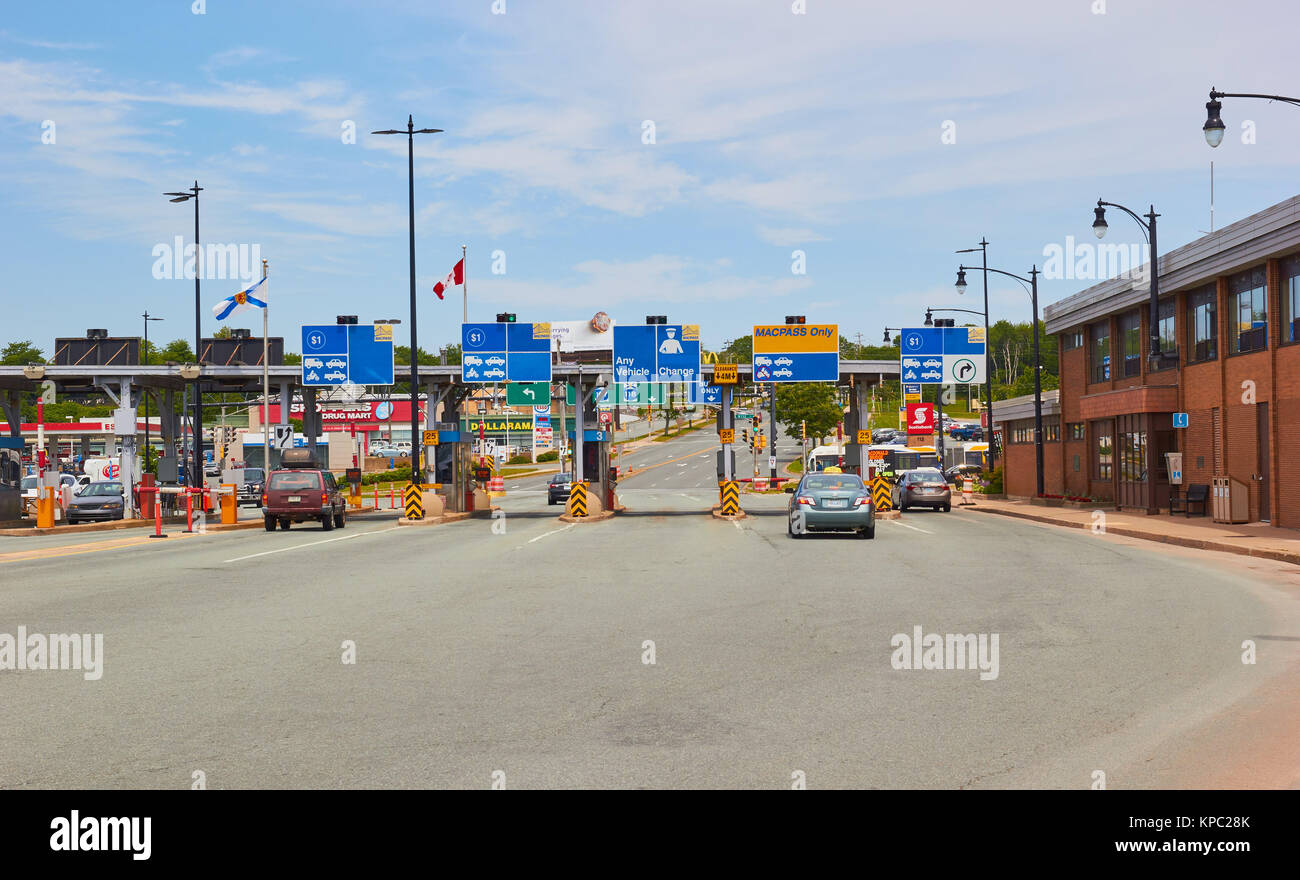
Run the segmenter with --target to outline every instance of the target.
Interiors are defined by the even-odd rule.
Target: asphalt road
[[[0,633],[100,633],[104,643],[103,678],[88,682],[79,671],[0,671],[0,787],[187,787],[198,770],[212,787],[489,787],[500,770],[508,787],[787,787],[798,770],[812,787],[1089,787],[1100,769],[1111,788],[1295,784],[1300,573],[1294,567],[1043,526],[972,512],[917,513],[879,525],[875,541],[835,536],[789,540],[783,515],[754,516],[738,524],[670,512],[716,496],[710,431],[637,452],[645,468],[622,490],[649,514],[580,525],[560,524],[540,499],[511,490],[504,518],[410,528],[386,520],[352,521],[345,530],[242,531],[108,545],[102,535],[71,544],[0,538]],[[978,670],[896,670],[891,639],[922,632],[999,635],[998,677],[982,681]],[[1241,644],[1257,643],[1259,663],[1242,665]],[[746,501],[780,512],[784,495]],[[344,663],[345,642],[355,643],[356,663]]]

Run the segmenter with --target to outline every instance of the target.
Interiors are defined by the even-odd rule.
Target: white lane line
[[[248,555],[223,561],[226,564],[283,552],[287,552],[327,543],[391,531],[395,531],[398,527],[394,526],[390,528],[351,534],[323,540],[296,545]]]
[[[531,544],[544,538],[570,529],[577,525],[577,523],[572,523],[561,528],[544,533],[529,540],[527,543]]]
[[[898,520],[884,520],[887,522],[891,522],[896,525],[911,529],[923,533],[933,535],[933,532],[914,526],[904,523]]]

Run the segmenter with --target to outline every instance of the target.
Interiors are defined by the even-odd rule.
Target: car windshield
[[[245,482],[261,482],[264,478],[264,471],[260,468],[246,468],[244,474]]]
[[[821,474],[814,476],[809,476],[805,481],[805,489],[812,490],[834,490],[838,489],[862,491],[864,487],[863,482],[859,476],[851,474]]]
[[[321,487],[319,474],[312,472],[279,472],[271,474],[269,489],[274,490],[313,490]]]
[[[571,475],[567,474],[560,474],[555,476],[551,480],[551,484],[558,484],[571,482]]]
[[[119,482],[101,482],[97,483],[92,483],[84,487],[79,495],[83,497],[90,496],[110,496],[123,494],[123,484]]]
[[[908,478],[910,482],[916,482],[921,483],[926,482],[943,481],[943,476],[938,470],[916,470],[909,473]]]
[[[24,490],[37,488],[39,483],[39,478],[35,476],[22,477],[20,487]]]

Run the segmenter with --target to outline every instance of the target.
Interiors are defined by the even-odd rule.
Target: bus
[[[939,467],[937,449],[932,446],[924,446],[910,447],[899,444],[880,444],[868,447],[868,457],[884,461],[882,469],[886,474],[926,467]]]

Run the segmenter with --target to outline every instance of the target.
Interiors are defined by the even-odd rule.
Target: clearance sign
[[[815,325],[811,324],[783,325],[755,325],[753,329],[753,351],[754,379],[758,382],[800,382],[839,381],[839,338],[837,325]]]

